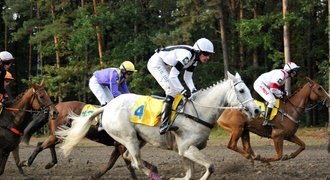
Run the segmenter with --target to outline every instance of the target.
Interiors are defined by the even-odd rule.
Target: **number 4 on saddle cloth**
[[[136,102],[132,110],[132,117],[131,122],[136,123],[143,124],[149,126],[156,126],[160,120],[162,109],[164,103],[164,99],[155,98],[151,96],[141,96]],[[170,119],[172,123],[176,114],[175,111],[180,103],[183,97],[184,96],[180,94],[175,97],[172,107],[172,111]]]
[[[255,100],[256,105],[257,103],[258,108],[261,112],[260,117],[264,117],[265,112],[266,108],[265,103],[257,100]],[[276,115],[278,113],[279,103],[280,105],[280,100],[278,99],[276,99],[276,104],[272,110],[270,117],[270,120],[274,120],[273,119]]]
[[[96,109],[100,107],[101,106],[97,106],[90,104],[86,104],[83,108],[81,112],[80,116],[84,117],[92,115]],[[91,125],[95,125],[94,126],[98,124],[100,121],[101,117],[103,113],[102,113],[95,118],[93,120],[91,124]]]

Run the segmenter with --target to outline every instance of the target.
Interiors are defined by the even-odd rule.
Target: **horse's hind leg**
[[[289,155],[284,155],[282,159],[283,160],[293,159],[294,158],[299,154],[305,149],[305,143],[295,135],[289,139],[287,140],[294,143],[300,146],[299,147],[295,152],[294,152]]]
[[[116,147],[115,148],[112,152],[109,160],[106,166],[99,171],[97,172],[88,179],[98,179],[102,176],[113,167],[115,163],[121,154],[125,153],[126,149],[124,146],[121,145]],[[137,179],[137,177],[134,170],[131,165],[131,161],[124,159],[125,162],[127,167],[129,170],[133,179]]]
[[[19,149],[19,146],[16,147],[18,148],[15,148],[12,152],[13,158],[14,156],[15,163],[20,173],[20,174],[25,175],[23,169],[20,165]]]

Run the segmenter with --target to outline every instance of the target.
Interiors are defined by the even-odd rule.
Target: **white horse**
[[[211,129],[222,112],[225,108],[233,105],[248,110],[249,114],[254,117],[259,115],[259,111],[257,106],[254,102],[249,90],[237,72],[235,76],[228,72],[228,79],[218,83],[206,89],[198,91],[194,96],[194,101],[187,101],[175,120],[173,125],[180,128],[175,132],[171,131],[172,137],[174,136],[177,147],[175,149],[183,159],[184,164],[186,171],[186,175],[183,179],[191,179],[193,174],[193,170],[194,162],[205,167],[206,172],[200,179],[208,179],[210,175],[214,172],[214,167],[211,162],[200,150],[206,147],[207,142]],[[143,162],[140,156],[140,148],[147,143],[157,147],[164,148],[165,140],[164,135],[160,135],[158,126],[154,127],[131,123],[131,112],[135,102],[142,95],[130,94],[124,94],[110,101],[103,109],[101,108],[93,114],[90,118],[73,117],[72,127],[67,130],[58,131],[57,134],[65,139],[61,147],[66,156],[70,153],[72,149],[85,135],[89,129],[90,123],[95,116],[104,110],[102,118],[102,124],[107,133],[117,141],[126,147],[130,156],[132,162],[132,166],[143,171],[148,176],[153,179],[159,179],[157,174],[144,166]]]

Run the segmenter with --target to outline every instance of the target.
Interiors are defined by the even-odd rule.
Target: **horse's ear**
[[[42,79],[39,86],[43,87],[44,85],[44,79]]]
[[[28,85],[30,87],[32,87],[33,84],[31,80],[29,80]]]
[[[241,77],[237,71],[235,75],[235,76],[237,79],[241,79]]]
[[[306,76],[306,78],[310,83],[314,84],[315,82],[313,80]]]
[[[229,79],[234,79],[235,78],[234,75],[233,75],[228,71],[227,70],[227,75]]]

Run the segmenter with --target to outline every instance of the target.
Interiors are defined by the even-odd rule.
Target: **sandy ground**
[[[330,180],[330,154],[326,150],[328,140],[326,136],[312,136],[302,138],[307,144],[306,149],[297,157],[291,160],[274,162],[269,165],[259,162],[255,162],[254,166],[247,160],[237,153],[225,148],[229,139],[215,140],[210,140],[207,147],[203,151],[208,158],[214,163],[215,171],[211,176],[211,180],[245,180],[250,180],[288,179],[292,180],[299,179]],[[104,165],[108,160],[113,147],[108,147],[97,144],[88,140],[84,140],[74,150],[68,158],[64,158],[59,148],[56,149],[58,156],[58,165],[48,170],[43,167],[51,160],[50,151],[46,150],[40,153],[32,166],[23,168],[28,177],[19,175],[12,156],[9,157],[4,174],[0,178],[1,179],[35,179],[39,180],[52,179],[56,180],[77,179],[86,179]],[[161,179],[168,179],[172,177],[184,177],[184,172],[180,157],[175,152],[154,148],[148,145],[142,149],[142,158],[157,166]],[[271,140],[252,136],[251,144],[255,152],[263,156],[271,156],[275,154]],[[131,179],[129,172],[126,168],[124,161],[120,158],[112,169],[105,174],[101,179]],[[20,150],[21,161],[27,159],[32,152],[36,144],[40,139],[33,138],[29,146],[22,144]],[[288,142],[284,143],[284,153],[289,154],[299,147]],[[197,164],[195,167],[194,179],[199,179],[204,172],[204,168]],[[140,171],[136,171],[139,179],[149,179]]]

